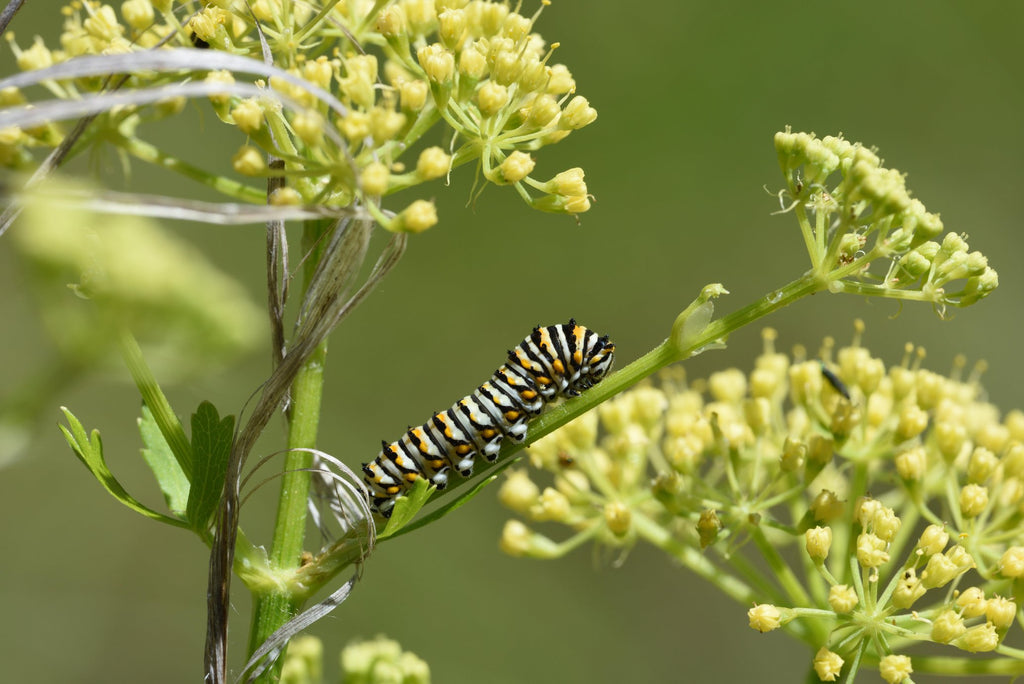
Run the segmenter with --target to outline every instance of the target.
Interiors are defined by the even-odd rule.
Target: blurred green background
[[[891,364],[909,339],[928,347],[927,367],[946,372],[958,352],[991,363],[984,380],[992,400],[1006,410],[1024,405],[1019,388],[1022,283],[1016,261],[1024,254],[1021,221],[1024,4],[921,2],[622,3],[555,0],[538,25],[600,115],[595,124],[537,155],[539,178],[582,165],[597,203],[581,221],[530,211],[510,191],[491,187],[469,207],[470,170],[428,188],[442,215],[441,225],[413,239],[401,265],[332,338],[321,445],[353,466],[371,457],[387,441],[480,383],[533,325],[577,320],[614,338],[623,365],[663,340],[676,313],[708,282],[723,282],[732,293],[719,307],[730,312],[794,278],[807,267],[803,246],[792,216],[773,215],[781,182],[771,136],[785,126],[877,145],[886,163],[909,174],[908,187],[953,230],[965,232],[999,272],[1001,286],[990,299],[943,322],[927,307],[820,294],[764,321],[780,331],[780,348],[802,343],[815,350],[825,334],[849,340],[854,317],[867,320],[866,344]],[[746,606],[734,605],[654,551],[636,547],[622,563],[584,549],[557,563],[508,558],[496,549],[505,514],[488,491],[454,516],[378,549],[349,602],[311,630],[334,655],[349,638],[385,633],[430,662],[436,682],[801,681],[812,653],[782,633],[758,634],[746,627]],[[137,396],[120,373],[97,373],[53,399],[25,456],[0,472],[0,606],[0,657],[7,682],[199,681],[204,637],[207,551],[186,533],[153,524],[116,504],[75,460],[56,430],[59,404],[71,407],[88,426],[101,428],[110,464],[134,494],[157,506],[161,498],[137,456]],[[9,242],[0,239],[0,313],[5,327],[0,387],[9,387],[47,357],[48,346]],[[194,242],[263,301],[263,227],[212,228],[174,224],[170,229]],[[269,367],[265,353],[168,392],[183,415],[205,398],[236,414]],[[226,160],[238,145],[209,113],[190,108],[158,135],[193,160]],[[759,328],[735,334],[728,348],[686,362],[691,378],[733,365],[747,369],[760,346]],[[13,25],[23,46],[38,32],[52,45],[60,27],[55,3],[32,3]],[[186,195],[193,191],[176,179],[136,164],[131,189]],[[233,649],[237,664],[247,627],[248,600],[236,582]],[[245,510],[252,538],[266,532],[266,497]],[[113,156],[97,161],[101,175],[121,173]],[[266,453],[281,447],[272,437],[261,444]]]

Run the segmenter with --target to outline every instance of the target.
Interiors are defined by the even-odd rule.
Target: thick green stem
[[[298,569],[304,542],[308,498],[311,481],[310,467],[314,456],[309,452],[296,450],[315,447],[321,405],[323,369],[327,350],[326,342],[318,347],[297,375],[292,387],[292,409],[288,443],[290,448],[286,455],[269,564],[274,571]],[[249,647],[250,655],[271,634],[296,614],[302,602],[289,588],[281,587],[256,598]]]
[[[291,403],[289,415],[288,451],[286,455],[270,556],[270,569],[275,572],[296,570],[300,567],[305,535],[308,496],[311,488],[313,455],[306,449],[315,449],[319,423],[327,345],[326,339],[313,352],[297,374],[291,386]],[[248,651],[250,655],[275,631],[297,614],[305,598],[292,583],[272,587],[263,593],[255,593]],[[321,255],[320,247],[323,225],[317,222],[308,223],[303,238],[304,252],[310,255],[305,265],[304,291],[308,289]],[[283,660],[279,660],[255,681],[268,683],[277,681]]]

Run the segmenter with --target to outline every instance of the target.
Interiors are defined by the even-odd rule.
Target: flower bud
[[[928,556],[942,552],[949,540],[949,536],[941,525],[932,524],[927,526],[922,533],[917,545],[922,554]]]
[[[566,106],[559,121],[560,128],[566,129],[577,130],[595,121],[597,117],[597,113],[595,109],[590,106],[587,99],[581,96],[574,96]]]
[[[963,516],[967,518],[972,518],[981,514],[988,507],[988,491],[986,487],[975,484],[968,484],[961,489],[959,500],[960,509]]]
[[[413,79],[411,80],[405,80],[399,85],[400,103],[402,109],[414,112],[420,111],[425,105],[429,91],[429,87],[425,80]]]
[[[438,42],[420,48],[417,52],[417,59],[430,81],[443,85],[451,82],[455,71],[454,55]]]
[[[999,638],[994,625],[990,622],[986,622],[985,624],[977,625],[968,629],[956,641],[955,645],[966,651],[973,653],[994,651],[999,643]]]
[[[879,663],[879,673],[888,684],[899,684],[908,678],[913,671],[910,657],[905,655],[890,654],[883,657]]]
[[[815,521],[820,522],[828,522],[841,516],[844,512],[844,504],[832,491],[822,489],[809,506]]]
[[[302,197],[297,190],[288,186],[276,188],[271,194],[268,199],[268,203],[273,206],[297,206],[303,203]]]
[[[936,617],[933,621],[930,635],[933,641],[944,644],[950,643],[955,639],[961,636],[966,630],[963,620],[955,610],[945,610]]]
[[[892,595],[892,605],[899,610],[904,610],[908,608],[919,598],[926,593],[926,589],[916,574],[912,569],[908,569],[900,579]]]
[[[234,83],[234,78],[231,73],[225,70],[211,72],[206,75],[205,83],[211,83],[230,85]],[[210,95],[210,101],[216,104],[225,105],[232,97],[225,92],[217,94]]]
[[[503,529],[499,545],[502,551],[511,556],[519,557],[527,555],[531,547],[530,543],[532,534],[528,527],[521,522],[516,520],[508,520]]]
[[[1024,547],[1020,546],[1012,546],[1005,551],[1000,560],[998,566],[998,570],[1002,576],[1015,579],[1024,576]]]
[[[437,224],[438,219],[435,204],[425,200],[416,200],[398,215],[390,228],[394,232],[401,232],[420,233]]]
[[[830,527],[822,527],[818,526],[808,530],[805,534],[805,547],[808,554],[811,558],[817,561],[824,560],[828,555],[832,541],[832,531]]]
[[[458,9],[448,9],[439,13],[438,18],[439,27],[438,34],[443,45],[452,50],[457,50],[461,44],[463,36],[465,32],[467,21],[465,11]]]
[[[387,192],[390,172],[387,166],[380,162],[376,161],[370,163],[364,168],[360,174],[360,184],[363,191],[366,195],[377,196],[382,195]]]
[[[292,123],[292,127],[298,137],[309,147],[318,147],[323,143],[324,129],[324,121],[322,116],[317,112],[313,110],[306,110],[295,113]]]
[[[825,647],[821,647],[817,652],[814,658],[813,663],[814,670],[821,681],[836,681],[840,674],[844,661],[838,654],[831,651]]]
[[[248,98],[243,100],[232,109],[230,113],[235,123],[242,132],[251,135],[259,131],[263,124],[263,110],[259,103],[253,98]]]
[[[999,596],[991,598],[986,602],[985,615],[988,621],[992,623],[997,629],[1007,629],[1014,623],[1017,613],[1017,607],[1014,601]]]
[[[616,501],[606,503],[604,510],[605,523],[609,530],[615,535],[619,537],[625,536],[631,530],[632,516],[630,508],[624,503]]]
[[[697,525],[699,540],[702,549],[711,545],[717,538],[718,534],[722,527],[722,524],[715,510],[706,509],[701,512]]]
[[[489,68],[485,55],[474,48],[469,48],[462,51],[459,57],[459,63],[458,67],[460,74],[468,78],[473,81],[478,81],[482,79],[487,75]]]
[[[563,522],[567,520],[571,511],[571,505],[567,497],[555,489],[549,487],[544,489],[537,502],[530,508],[530,515],[533,520]]]
[[[829,593],[828,602],[832,610],[838,614],[846,614],[851,612],[857,604],[859,600],[855,590],[848,585],[842,584],[831,586]]]
[[[558,96],[575,91],[576,85],[569,68],[562,64],[554,64],[548,70],[549,79],[546,89],[547,94]]]
[[[899,453],[895,458],[895,463],[897,472],[901,478],[908,482],[915,481],[920,481],[924,476],[927,470],[927,455],[925,449],[919,445]]]
[[[956,600],[956,605],[960,607],[962,616],[967,619],[977,617],[985,614],[987,601],[985,598],[983,590],[979,587],[969,587],[960,593]]]
[[[781,613],[778,608],[770,604],[759,604],[748,610],[748,614],[749,626],[753,629],[762,633],[774,630],[781,626]]]
[[[484,83],[477,92],[477,100],[481,114],[485,117],[490,117],[502,110],[509,101],[509,96],[508,89],[504,86],[489,80]]]
[[[857,539],[856,552],[858,561],[862,567],[869,568],[876,568],[889,561],[889,555],[886,550],[887,544],[884,540],[872,533],[861,533]]]
[[[923,432],[928,424],[928,413],[914,404],[908,404],[900,411],[898,424],[895,431],[896,436],[898,441],[902,442],[917,436]]]
[[[451,157],[440,148],[441,147],[433,146],[423,150],[420,155],[417,161],[416,170],[417,175],[423,180],[430,180],[441,177],[447,174],[450,168],[451,161]]]
[[[232,165],[235,171],[243,175],[250,176],[258,176],[265,172],[267,168],[265,158],[261,151],[256,147],[245,145],[240,148],[232,158]]]
[[[498,495],[500,502],[508,508],[521,514],[526,514],[532,506],[536,504],[539,497],[540,491],[536,484],[531,480],[526,470],[517,470],[509,473],[499,490]]]
[[[530,103],[528,109],[525,113],[526,124],[536,128],[542,128],[548,125],[560,115],[561,110],[557,102],[553,96],[546,94],[542,94],[533,99]]]
[[[121,13],[127,23],[135,29],[141,31],[150,27],[154,20],[154,11],[152,3],[148,0],[127,0],[121,4]]]

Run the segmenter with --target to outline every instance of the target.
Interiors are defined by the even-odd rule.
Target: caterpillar
[[[472,473],[476,456],[481,455],[491,463],[497,458],[504,436],[518,443],[524,439],[529,421],[541,413],[545,405],[562,396],[575,396],[602,380],[613,365],[615,347],[606,336],[601,336],[571,320],[567,324],[537,327],[516,347],[508,352],[507,360],[488,380],[448,409],[437,413],[421,426],[411,428],[399,439],[390,443],[382,442],[382,450],[374,461],[362,465],[373,511],[386,518],[390,517],[396,498],[411,488],[418,478],[425,477],[440,490],[445,488],[453,471],[467,479]]]

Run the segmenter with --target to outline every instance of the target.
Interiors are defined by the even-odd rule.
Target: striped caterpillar
[[[364,478],[370,492],[372,509],[385,518],[390,517],[396,498],[411,488],[417,479],[424,477],[439,489],[444,489],[453,470],[465,478],[471,476],[478,453],[491,463],[497,458],[503,438],[507,436],[517,442],[524,440],[529,420],[540,414],[546,404],[561,396],[575,396],[602,380],[611,368],[614,358],[614,343],[571,320],[567,324],[538,327],[515,348],[508,352],[508,359],[486,382],[445,411],[437,413],[423,425],[411,428],[399,439],[389,444],[382,442],[383,448],[373,462],[363,464]]]

